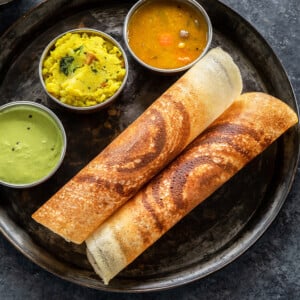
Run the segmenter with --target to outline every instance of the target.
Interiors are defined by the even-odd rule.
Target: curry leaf
[[[74,62],[74,57],[70,56],[66,56],[62,58],[61,57],[60,64],[60,71],[66,75],[67,76],[72,72],[71,67],[73,60]]]

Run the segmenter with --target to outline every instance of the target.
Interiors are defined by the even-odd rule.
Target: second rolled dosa
[[[119,207],[136,194],[139,189],[172,160],[202,131],[232,104],[233,100],[242,92],[242,79],[238,68],[230,56],[220,48],[212,50],[155,101],[150,107],[95,158],[64,186],[48,201],[32,215],[34,219],[69,241],[80,244],[109,216]]]
[[[105,284],[151,245],[190,211],[209,196],[255,157],[263,151],[290,127],[297,123],[297,115],[286,104],[271,96],[261,93],[250,93],[240,96],[228,110],[221,116],[202,134],[174,161],[133,198],[129,201],[105,222],[86,240],[88,257],[95,270],[103,280]]]

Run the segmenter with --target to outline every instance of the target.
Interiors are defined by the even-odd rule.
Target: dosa
[[[215,191],[255,157],[263,151],[290,127],[297,123],[297,115],[286,104],[271,96],[261,93],[247,93],[239,97],[228,110],[217,119],[207,130],[191,143],[181,155],[159,174],[143,189],[100,226],[86,241],[88,258],[95,270],[103,280],[105,284],[129,264],[195,207]]]
[[[233,100],[242,92],[242,82],[240,71],[230,56],[220,48],[214,48],[192,68],[187,72],[164,93],[137,119],[96,157],[66,184],[40,208],[32,215],[35,220],[66,239],[75,243],[80,244],[108,217],[119,207],[137,193],[139,189],[172,160],[199,134],[232,104]]]

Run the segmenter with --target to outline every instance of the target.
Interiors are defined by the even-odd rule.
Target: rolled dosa
[[[290,127],[297,122],[297,115],[286,104],[271,96],[261,93],[249,93],[241,95],[228,110],[223,114],[202,134],[190,144],[184,152],[137,194],[101,225],[86,241],[88,258],[95,270],[103,280],[105,284],[151,245],[182,218],[234,175],[250,161],[265,149]]]
[[[233,100],[242,92],[242,79],[238,68],[230,56],[220,48],[212,50],[192,68],[187,72],[164,93],[137,119],[125,130],[95,158],[65,185],[39,209],[33,214],[32,218],[69,241],[80,244],[108,217],[119,207],[139,191],[138,190],[174,158],[201,132],[232,104]]]

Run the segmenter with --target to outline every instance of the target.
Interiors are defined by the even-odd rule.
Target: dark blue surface
[[[298,166],[295,182],[289,195],[281,211],[273,223],[260,240],[238,259],[223,269],[203,279],[185,286],[167,291],[147,294],[119,294],[107,293],[89,289],[64,281],[45,271],[31,262],[16,250],[0,234],[0,299],[110,299],[114,300],[135,299],[227,299],[300,299],[300,175]],[[223,0],[223,2],[235,10],[251,23],[264,37],[270,44],[285,68],[293,86],[299,105],[300,95],[300,6],[299,0]],[[26,1],[16,0],[11,3],[0,7],[0,33],[40,1]]]

